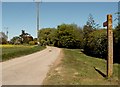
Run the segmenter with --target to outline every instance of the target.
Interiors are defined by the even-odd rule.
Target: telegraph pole
[[[112,24],[112,16],[113,15],[109,14],[107,16],[107,21],[103,23],[104,28],[106,25],[107,27],[107,31],[108,45],[108,52],[107,65],[107,76],[108,78],[112,76],[113,72],[113,37]]]
[[[40,0],[34,0],[36,3],[36,13],[37,25],[37,42],[39,45],[39,34],[38,36],[39,32],[39,8]]]
[[[39,32],[39,2],[37,2],[37,40],[39,45],[39,34],[38,36]]]

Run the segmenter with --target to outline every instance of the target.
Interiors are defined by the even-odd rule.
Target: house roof
[[[3,38],[7,39],[7,37],[4,32],[0,32],[0,38]]]

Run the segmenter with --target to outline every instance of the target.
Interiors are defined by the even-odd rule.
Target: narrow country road
[[[59,56],[60,54],[60,50],[61,52],[60,48],[52,47],[47,47],[45,50],[38,52],[25,56],[13,59],[2,63],[2,85],[41,85],[42,83],[42,82],[46,76],[47,72],[49,71],[50,67],[55,61]]]

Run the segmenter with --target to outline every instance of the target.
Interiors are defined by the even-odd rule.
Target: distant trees
[[[87,40],[89,34],[97,29],[99,29],[100,25],[99,27],[99,24],[96,23],[92,15],[93,14],[89,14],[88,19],[86,23],[86,25],[84,25],[83,30],[84,39]]]
[[[33,41],[33,37],[29,34],[24,32],[26,31],[22,30],[22,34],[18,36],[13,37],[10,41],[10,43],[15,44],[29,44],[30,41]]]
[[[53,28],[45,28],[40,30],[39,33],[39,38],[40,36],[39,40],[41,45],[51,45],[59,47],[74,48],[80,48],[82,46],[82,42],[83,36],[82,38],[83,34],[82,36],[82,30],[78,27],[76,26],[78,25],[72,24],[60,24],[62,25],[58,25],[57,29]]]
[[[99,29],[100,25],[99,27],[99,24],[96,23],[92,15],[93,14],[89,14],[88,19],[86,23],[86,25],[84,25],[83,30],[84,38],[87,38],[88,37],[88,33],[89,34],[97,29]]]
[[[99,24],[95,23],[95,20],[94,20],[92,15],[90,14],[88,18],[88,22],[87,20],[86,25],[84,25],[83,29],[79,27],[75,24],[62,24],[57,26],[57,29],[51,28],[44,28],[39,31],[39,41],[41,45],[50,45],[52,44],[54,46],[68,48],[82,48],[87,47],[85,46],[89,44],[87,44],[90,36],[88,35],[91,33],[95,31],[96,31],[96,30],[99,26]]]
[[[87,55],[95,56],[96,57],[107,58],[107,30],[103,29],[100,29],[100,28],[99,24],[96,23],[92,15],[90,14],[89,13],[88,19],[86,23],[83,27],[83,28],[78,27],[76,24],[62,24],[57,26],[57,28],[43,28],[39,30],[38,37],[41,46],[51,45],[53,46],[65,48],[82,48]],[[115,27],[114,32],[114,58],[115,56],[114,61],[117,61],[118,63],[120,56],[120,24],[119,24]],[[11,40],[12,42],[17,43],[19,42],[24,44],[25,43],[32,45],[37,44],[37,38],[33,39],[31,35],[27,33],[26,34],[24,30],[22,30],[22,34],[17,37],[13,37]],[[118,19],[117,17],[116,21]],[[119,12],[118,14],[120,14]]]
[[[38,43],[37,38],[34,38],[33,41],[29,41],[29,44],[32,45],[37,45]]]
[[[21,44],[21,38],[18,36],[14,36],[16,37],[13,37],[10,41],[11,44]]]
[[[100,29],[99,26],[100,28],[99,24],[96,23],[91,14],[90,14],[88,18],[88,20],[84,26],[83,27],[83,28],[78,27],[76,24],[64,24],[58,25],[56,29],[54,28],[44,28],[40,30],[39,31],[39,40],[41,45],[51,45],[64,48],[82,48],[87,55],[93,56],[106,59],[107,57],[107,30],[105,29]],[[118,24],[118,25],[114,30],[114,51],[115,53],[114,58],[115,56],[114,61],[115,61],[119,62],[118,61],[118,57],[120,57],[120,55],[117,54],[120,54],[120,24]]]
[[[119,25],[120,23],[120,12],[118,12],[114,13],[118,16],[113,20],[116,21],[117,19]]]
[[[28,45],[29,41],[33,41],[33,37],[29,34],[24,32],[26,31],[22,30],[22,34],[20,35],[19,35],[22,41],[22,43],[27,43]]]
[[[82,40],[83,42],[83,36],[82,29],[77,26],[78,25],[72,24],[62,24],[58,26],[57,31],[56,37],[57,37],[56,41],[55,46],[69,48],[82,48],[83,44]]]
[[[88,48],[89,50],[88,45],[88,43],[90,38],[90,34],[95,31],[99,29],[100,25],[99,27],[99,24],[96,23],[92,15],[93,14],[89,14],[88,19],[86,23],[86,25],[84,25],[83,30],[83,35],[84,37],[83,38],[84,42],[83,40],[84,44],[84,48],[86,52]]]
[[[55,38],[56,34],[55,36],[56,33],[56,29],[54,28],[44,28],[40,30],[39,31],[39,35],[38,33],[39,37],[39,41],[41,45],[54,45],[55,41],[56,36]]]
[[[87,23],[85,24],[88,26],[92,28],[93,29],[97,29],[101,26],[100,25],[96,23],[94,19],[92,14],[89,14]]]

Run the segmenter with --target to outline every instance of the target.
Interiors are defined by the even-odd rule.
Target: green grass
[[[111,78],[107,79],[107,78],[102,76],[98,71],[102,72],[105,76],[106,74],[106,61],[102,59],[91,57],[86,55],[79,51],[81,50],[77,49],[63,49],[64,55],[64,56],[61,63],[52,69],[51,69],[43,83],[45,85],[117,85],[118,83],[118,67],[120,64],[114,64],[114,69],[113,76]],[[96,69],[98,70],[95,70]]]
[[[21,45],[2,45],[4,46],[0,46],[0,51],[3,51],[1,52],[0,53],[1,58],[2,56],[2,61],[5,61],[16,57],[20,57],[21,56],[30,54],[44,49],[46,47],[36,46],[29,46],[25,45],[27,46]]]

